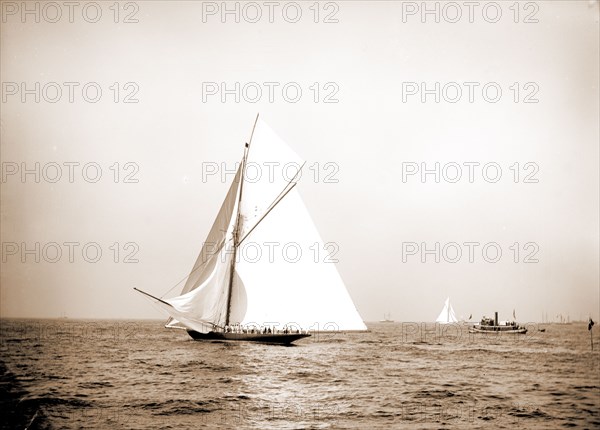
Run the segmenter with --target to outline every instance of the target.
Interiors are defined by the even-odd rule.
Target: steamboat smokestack
[[[496,310],[494,320],[494,325],[497,326],[498,326],[498,313]]]

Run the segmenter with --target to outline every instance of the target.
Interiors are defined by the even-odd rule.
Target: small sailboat
[[[300,178],[303,160],[293,151],[257,116],[249,142],[245,146],[242,159],[214,223],[179,296],[167,299],[159,298],[135,288],[171,316],[165,327],[184,329],[194,340],[250,341],[289,344],[316,331],[362,331],[366,328],[334,264],[323,257],[326,248],[295,186]],[[246,256],[243,247],[250,243],[256,246],[268,243],[271,248],[280,250],[291,244],[305,252],[302,258],[290,260],[283,252],[274,252],[257,259]],[[321,257],[308,253],[308,249],[321,251]],[[261,175],[256,175],[256,169],[262,169]],[[250,165],[254,170],[248,175]]]
[[[444,306],[437,319],[436,320],[437,323],[444,324],[456,323],[458,320],[455,315],[455,313],[450,302],[449,296],[445,302]]]
[[[390,318],[391,316],[391,314],[389,313],[385,314],[384,313],[384,318],[379,322],[386,323],[392,323],[395,321]]]

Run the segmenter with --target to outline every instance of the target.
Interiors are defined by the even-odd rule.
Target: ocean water
[[[528,335],[471,335],[465,326],[412,323],[369,323],[369,333],[318,334],[291,347],[246,343],[195,342],[184,332],[163,329],[160,321],[94,321],[66,320],[1,320],[1,352],[0,373],[2,428],[59,429],[91,428],[164,429],[231,428],[283,429],[496,428],[600,428],[600,326],[595,326],[595,348],[592,352],[586,323],[530,325]]]

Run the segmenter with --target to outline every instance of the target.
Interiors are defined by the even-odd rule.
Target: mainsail
[[[444,307],[436,320],[437,323],[446,324],[458,322],[448,296],[445,302]]]
[[[228,325],[291,327],[303,330],[367,330],[333,262],[329,262],[325,246],[300,196],[294,188],[301,176],[303,160],[293,151],[258,117],[243,159],[225,200],[180,295],[166,300],[157,299],[157,304],[171,316],[167,326],[180,326],[203,333]]]

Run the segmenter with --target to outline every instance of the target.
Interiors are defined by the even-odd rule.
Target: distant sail
[[[458,320],[455,315],[455,313],[450,302],[449,296],[445,302],[444,307],[436,320],[437,323],[446,324],[458,322]]]

